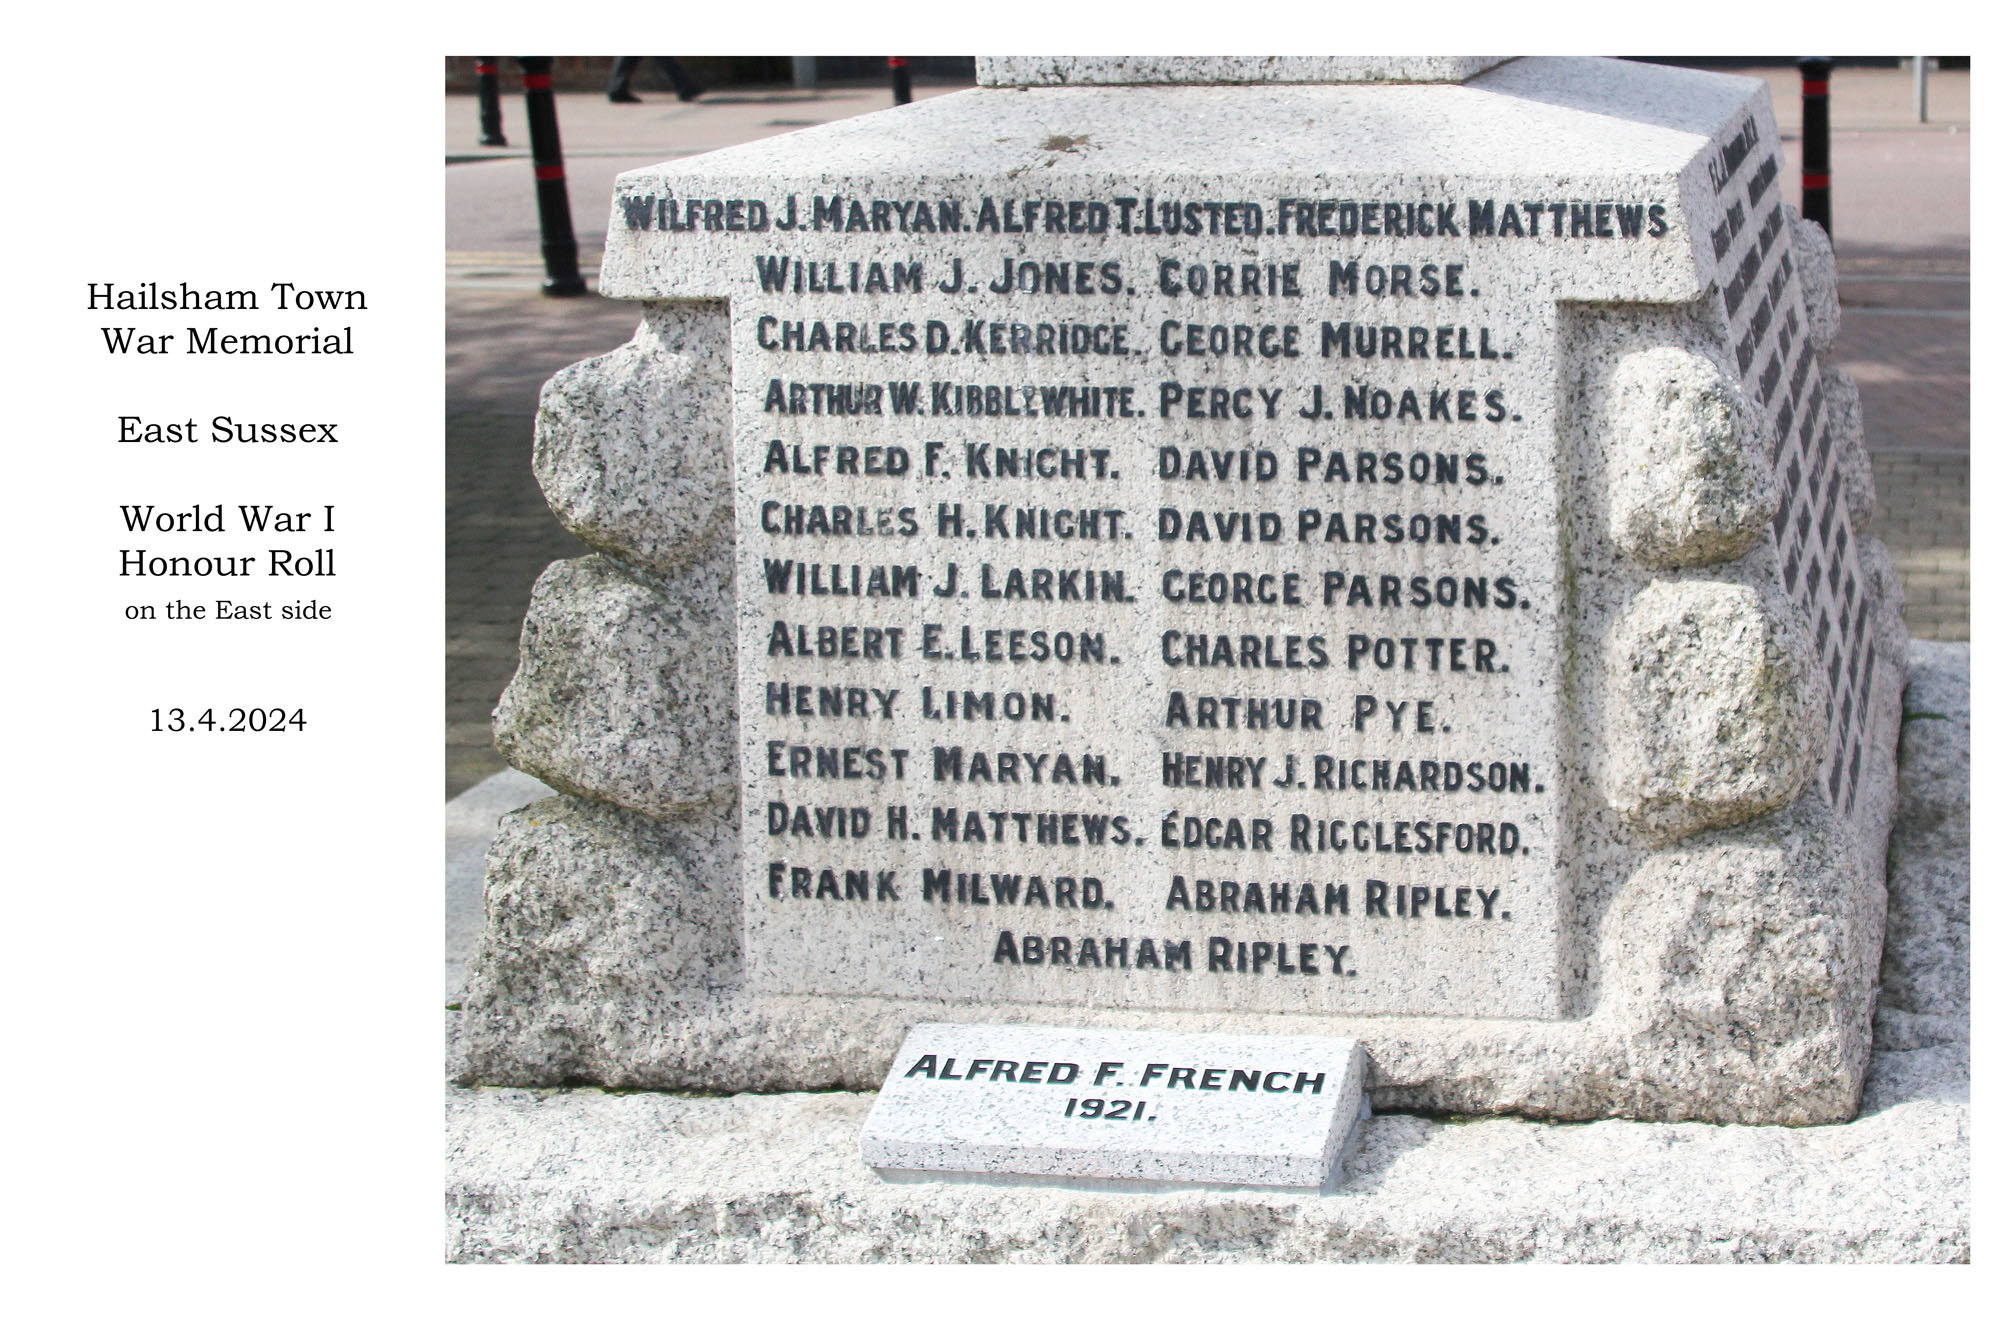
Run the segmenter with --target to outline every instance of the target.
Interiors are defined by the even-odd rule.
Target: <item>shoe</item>
[[[643,100],[629,91],[615,91],[607,94],[608,101],[615,103],[638,103]]]
[[[678,100],[684,103],[694,101],[703,95],[708,90],[700,88],[677,92]]]

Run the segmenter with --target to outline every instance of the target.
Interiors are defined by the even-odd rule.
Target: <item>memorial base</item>
[[[1339,1191],[1143,1190],[884,1182],[861,1162],[856,1144],[873,1095],[846,1093],[687,1098],[670,1094],[453,1088],[448,1094],[449,1257],[456,1262],[904,1262],[1344,1261],[1953,1262],[1969,1257],[1967,1064],[1964,1045],[1878,1055],[1866,1112],[1851,1124],[1799,1130],[1610,1122],[1556,1125],[1501,1118],[1456,1122],[1383,1114],[1360,1124]]]
[[[1849,1123],[1803,1128],[1378,1115],[1359,1126],[1340,1189],[1323,1194],[1190,1189],[1167,1192],[883,1181],[861,1162],[857,1144],[873,1095],[837,1093],[693,1097],[656,1093],[451,1087],[447,1089],[449,1255],[455,1262],[1014,1261],[1484,1261],[1955,1262],[1969,1258],[1969,647],[1913,643],[1881,990],[1860,1114]]]

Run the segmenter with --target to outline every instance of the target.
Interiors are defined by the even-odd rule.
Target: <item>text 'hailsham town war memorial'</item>
[[[642,313],[632,342],[561,372],[543,393],[534,466],[556,514],[597,553],[552,566],[538,582],[496,731],[511,761],[564,793],[509,817],[489,861],[487,928],[465,994],[461,1081],[744,1091],[897,1087],[965,1078],[1021,1086],[1035,1050],[904,1039],[918,1023],[1089,1030],[1091,1060],[1046,1059],[1036,1106],[1151,1104],[1321,1092],[1257,1085],[1282,1055],[1200,1060],[1204,1041],[1358,1041],[1352,1073],[1333,1050],[1324,1090],[1362,1080],[1375,1108],[1804,1125],[1852,1116],[1868,1062],[1906,650],[1897,581],[1878,541],[1855,385],[1826,358],[1838,319],[1829,242],[1780,203],[1778,131],[1761,82],[1599,60],[986,59],[978,90],[620,176],[602,284]],[[1187,1059],[1100,1058],[1119,1030],[1174,1035]]]

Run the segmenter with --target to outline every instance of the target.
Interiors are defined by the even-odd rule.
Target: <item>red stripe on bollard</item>
[[[534,75],[525,75],[523,81],[524,91],[544,91],[552,89],[552,75],[546,74],[536,74]]]
[[[498,70],[497,65],[481,62],[475,64],[475,73],[478,75],[492,75],[497,74]]]
[[[891,69],[903,68],[906,63],[905,58],[899,57],[888,57],[888,64]]]
[[[563,165],[557,165],[539,165],[534,168],[534,174],[537,181],[565,180],[565,171]]]
[[[1831,233],[1830,79],[1834,70],[1833,61],[1824,57],[1800,58],[1799,66],[1802,89],[1800,143],[1801,214]]]

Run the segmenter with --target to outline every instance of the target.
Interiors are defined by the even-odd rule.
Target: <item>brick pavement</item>
[[[1843,329],[1834,356],[1860,387],[1879,499],[1872,532],[1885,542],[1906,584],[1910,633],[1939,640],[1969,638],[1969,73],[1949,72],[1933,77],[1934,125],[1918,128],[1908,121],[1906,73],[1840,70],[1834,80],[1835,233],[1842,270]],[[539,384],[562,365],[623,343],[637,320],[629,306],[595,297],[553,302],[538,295],[531,183],[490,174],[526,171],[524,162],[495,161],[448,168],[447,415],[446,799],[505,766],[491,745],[490,713],[517,663],[518,631],[534,578],[546,564],[584,551],[548,514],[530,471],[533,416]],[[765,108],[749,93],[713,107],[666,104],[624,121],[584,98],[573,107],[583,151],[603,158],[600,171],[572,174],[573,204],[589,268],[613,170],[780,132],[792,121],[876,109],[886,98],[835,89],[818,106],[790,91],[773,92]],[[1796,163],[1796,72],[1769,71],[1789,163]],[[447,122],[459,139],[476,118],[469,98],[447,98]],[[1797,171],[1787,168],[1784,188],[1796,204]]]
[[[1876,515],[1870,531],[1886,545],[1907,589],[1906,622],[1913,637],[1951,640],[1970,639],[1969,325],[1968,284],[1904,284],[1901,298],[1918,304],[1885,309],[1856,304],[1856,292],[1873,292],[1883,285],[1843,280],[1843,327],[1834,351],[1835,360],[1853,376],[1861,392],[1865,430],[1878,491]]]
[[[1832,222],[1841,277],[1842,329],[1833,357],[1857,382],[1879,495],[1873,531],[1889,550],[1907,589],[1906,621],[1913,636],[1941,639],[1969,639],[1970,601],[1969,516],[1970,72],[1933,73],[1929,125],[1914,122],[1909,71],[1837,68],[1831,79]],[[1797,205],[1800,104],[1797,69],[1751,70],[1770,84],[1788,165],[1782,179],[1787,201]]]
[[[1969,454],[1963,453],[1873,454],[1879,509],[1872,530],[1890,551],[1906,589],[1905,620],[1913,637],[1949,640],[1970,639]]]
[[[536,288],[538,269],[527,268],[493,281],[464,275],[447,284],[446,506],[446,799],[506,766],[492,745],[491,712],[518,662],[518,636],[534,579],[550,561],[586,554],[586,548],[554,520],[531,473],[533,424],[540,383],[567,363],[608,350],[627,339],[638,321],[630,305],[594,297],[558,301],[541,298]]]

